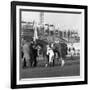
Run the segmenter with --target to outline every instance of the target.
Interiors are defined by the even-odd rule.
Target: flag
[[[35,42],[37,38],[38,39],[37,27],[36,23],[35,25],[34,23],[34,35],[33,39]]]

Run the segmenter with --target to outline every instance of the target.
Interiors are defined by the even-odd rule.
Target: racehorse
[[[39,48],[40,53],[43,55],[43,58],[45,60],[46,64],[45,65],[46,67],[52,63],[53,65],[54,66],[56,58],[58,60],[58,62],[61,62],[61,66],[63,66],[64,65],[64,60],[62,59],[61,51],[60,50],[61,50],[61,48],[60,45],[57,46],[54,46],[55,48],[53,48],[46,42],[44,40],[40,40],[39,39],[36,41],[35,48],[34,49],[36,49],[36,51],[35,52],[33,52],[33,49],[30,49],[31,54],[30,55],[31,58],[33,58],[30,60],[32,64],[34,62],[35,63],[35,66],[37,63],[36,57],[38,57],[38,54],[36,52],[38,52],[38,48],[37,47],[40,46],[41,48]],[[35,55],[35,53],[37,54]],[[34,55],[35,55],[35,56]],[[34,56],[34,57],[33,57]],[[35,57],[35,58],[34,58]]]
[[[46,41],[42,40],[37,40],[37,47],[38,45],[42,48],[40,50],[43,56],[43,60],[44,59],[46,63],[45,66],[49,65],[49,55],[47,53],[47,47],[48,43]]]
[[[57,56],[58,61],[60,57],[60,53],[58,47],[57,49],[52,47],[51,45],[43,40],[37,40],[37,47],[39,45],[41,48],[40,52],[41,51],[43,55],[43,59],[45,60],[46,64],[45,65],[46,67],[52,63],[54,67],[54,63],[56,59]]]

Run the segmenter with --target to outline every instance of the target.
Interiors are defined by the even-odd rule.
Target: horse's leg
[[[51,67],[53,63],[53,55],[51,53],[49,56],[49,63]]]
[[[33,67],[33,65],[34,59],[32,55],[31,54],[30,62],[30,66]]]
[[[55,64],[55,60],[53,55],[53,67]]]
[[[26,61],[24,57],[23,64],[23,68],[27,67],[26,66]]]
[[[43,57],[45,61],[45,67],[49,66],[47,64],[47,56],[45,55],[43,55]]]
[[[44,56],[46,61],[45,67],[46,65],[46,68],[49,64],[49,56],[47,55]]]
[[[32,67],[32,63],[31,65],[32,61],[31,63],[31,57],[29,61],[30,67]]]
[[[37,61],[35,56],[34,61],[34,67],[38,66],[37,65]]]

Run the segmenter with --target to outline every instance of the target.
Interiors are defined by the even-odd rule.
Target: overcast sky
[[[81,14],[76,14],[62,13],[53,13],[49,12],[51,13],[47,12],[49,13],[45,12],[44,15],[44,23],[53,24],[56,26],[59,26],[60,29],[74,29],[78,30],[79,33],[81,30],[82,25],[81,27],[82,23],[81,25],[82,19],[81,20],[82,16]],[[31,21],[35,20],[38,24],[40,21],[40,15],[39,17],[40,13],[41,12],[36,12],[26,11],[22,11],[21,18],[22,16],[22,21]]]

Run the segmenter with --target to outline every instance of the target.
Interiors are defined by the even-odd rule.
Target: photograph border
[[[87,54],[87,49],[88,47],[87,42],[88,44],[87,39],[88,35],[87,37],[88,30],[87,32],[88,28],[86,27],[88,27],[88,23],[87,23],[88,21],[87,22],[88,15],[88,7],[83,5],[74,5],[64,4],[60,4],[44,3],[26,2],[12,1],[11,4],[11,36],[10,40],[11,40],[10,44],[11,62],[11,87],[12,89],[17,88],[25,88],[40,87],[44,87],[55,86],[59,86],[74,85],[87,84],[88,82],[88,66],[87,62],[88,64],[87,57],[88,57]],[[83,9],[84,11],[84,25],[85,23],[84,32],[85,32],[84,35],[85,36],[84,39],[84,52],[85,50],[84,55],[84,67],[85,65],[84,69],[85,73],[84,74],[84,81],[80,81],[66,82],[59,82],[51,83],[35,84],[27,84],[17,85],[16,82],[17,77],[16,62],[17,64],[16,59],[17,56],[16,51],[16,6],[35,6],[46,7],[61,8],[66,8]]]

